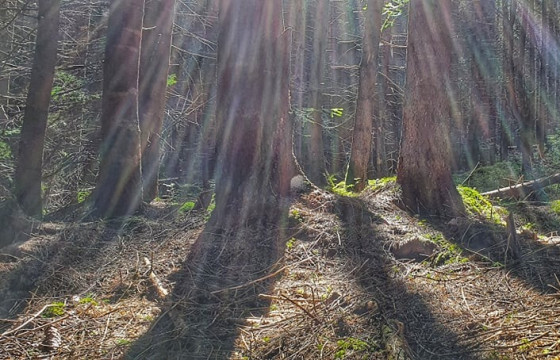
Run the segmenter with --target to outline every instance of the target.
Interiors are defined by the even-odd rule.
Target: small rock
[[[396,259],[410,259],[420,261],[432,255],[437,248],[437,245],[429,241],[421,239],[417,237],[403,243],[397,243],[392,246],[390,250]]]

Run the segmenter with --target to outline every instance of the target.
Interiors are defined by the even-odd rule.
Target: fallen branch
[[[512,186],[502,188],[483,193],[482,195],[487,196],[491,198],[512,198],[519,199],[525,195],[547,186],[560,183],[560,173],[550,176],[526,182]]]
[[[146,265],[150,267],[149,274],[149,278],[158,295],[161,299],[165,299],[165,298],[169,293],[170,292],[166,289],[161,281],[156,275],[153,271],[152,263],[150,261],[147,257],[143,257],[144,261]]]
[[[6,337],[6,336],[14,333],[20,330],[43,313],[47,308],[54,306],[56,306],[56,304],[47,304],[31,317],[23,323],[14,329],[3,332],[5,333],[0,334],[0,338]]]

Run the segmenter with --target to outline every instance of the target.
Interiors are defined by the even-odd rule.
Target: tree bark
[[[452,48],[451,0],[411,0],[410,5],[409,45],[407,64],[407,81],[403,123],[403,139],[397,174],[397,182],[401,185],[403,204],[412,211],[421,215],[435,216],[444,218],[456,216],[464,213],[464,206],[452,180],[450,166],[451,160],[450,141],[448,137],[448,130],[451,114],[451,107],[448,95],[453,90],[449,80],[452,56]]]
[[[506,160],[508,157],[508,147],[514,144],[514,137],[511,124],[511,117],[513,117],[515,106],[514,65],[513,61],[514,45],[514,26],[513,26],[515,14],[513,0],[502,0],[502,30],[504,38],[503,61],[503,74],[505,85],[505,99],[502,113],[501,130],[501,148],[500,150],[501,160]]]
[[[513,112],[516,119],[519,123],[520,129],[520,147],[522,158],[521,171],[526,176],[530,176],[532,172],[532,145],[534,137],[534,123],[531,119],[529,85],[525,80],[526,72],[528,71],[526,59],[527,53],[528,17],[527,9],[516,0],[513,5],[516,5],[515,17],[519,26],[519,35],[516,39],[517,50],[513,53],[514,75],[514,90],[515,100]]]
[[[60,5],[60,0],[40,0],[38,14],[39,19],[37,32],[36,47],[23,122],[19,147],[19,153],[14,180],[16,197],[23,211],[27,214],[38,218],[42,217],[42,208],[41,189],[43,153],[48,116],[48,112],[54,76],[56,61]]]
[[[372,135],[374,124],[374,115],[378,93],[376,84],[378,71],[378,60],[381,23],[381,14],[383,3],[381,0],[369,0],[366,7],[364,32],[362,44],[362,57],[360,65],[360,73],[356,115],[353,133],[352,148],[346,178],[346,184],[350,185],[353,184],[355,191],[360,191],[364,189],[367,184],[367,177],[369,160],[372,152]],[[383,136],[379,132],[377,136]]]
[[[315,11],[313,20],[314,26],[312,48],[311,53],[313,57],[310,74],[310,106],[313,110],[309,148],[308,161],[308,176],[310,180],[317,184],[322,185],[326,184],[325,173],[325,159],[324,152],[322,110],[322,85],[325,62],[325,52],[327,37],[327,22],[329,11],[329,0],[317,0],[315,6]]]
[[[164,118],[166,99],[167,80],[171,45],[175,0],[146,0],[145,2],[140,59],[139,114],[141,135],[142,163],[143,200],[150,203],[158,194],[158,174],[160,166],[160,144],[161,130]]]
[[[290,180],[293,175],[290,143],[291,125],[288,116],[288,82],[289,59],[288,42],[289,32],[285,32],[282,25],[282,3],[278,1],[249,0],[241,1],[223,0],[220,5],[220,24],[218,58],[217,122],[219,126],[218,137],[218,163],[216,175],[216,207],[212,217],[226,228],[229,221],[248,223],[268,217],[276,222],[281,197],[289,195]]]
[[[101,128],[102,143],[100,149],[101,163],[95,191],[93,196],[94,204],[92,215],[96,217],[109,218],[129,215],[137,210],[142,198],[141,159],[141,147],[138,108],[138,91],[140,48],[142,31],[144,0],[131,0],[123,1],[115,0],[111,3],[105,52]]]

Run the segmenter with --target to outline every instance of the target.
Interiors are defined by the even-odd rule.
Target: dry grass
[[[468,238],[475,227],[470,223],[448,232],[446,224],[429,225],[395,207],[395,190],[390,189],[375,193],[365,193],[359,198],[340,198],[317,190],[298,199],[292,206],[288,230],[238,229],[233,233],[203,233],[205,215],[193,212],[181,216],[167,210],[164,204],[156,204],[147,217],[134,218],[116,230],[103,223],[60,224],[37,234],[27,243],[0,250],[0,312],[0,359],[115,359],[120,358],[257,359],[560,359],[560,284],[555,277],[560,271],[557,242],[550,238],[520,235],[521,258],[508,260],[499,229],[491,237],[496,246],[490,251],[469,248],[459,240]],[[423,262],[395,258],[391,252],[394,245],[416,237],[455,240],[467,261],[434,262],[434,255]],[[266,258],[270,248],[246,249],[240,239],[258,239],[263,245],[281,239],[284,252],[277,258]],[[436,254],[448,251],[443,242],[437,245]],[[57,315],[50,311],[57,302],[63,311]]]

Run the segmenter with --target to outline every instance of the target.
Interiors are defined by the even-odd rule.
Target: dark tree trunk
[[[520,146],[522,158],[522,174],[529,177],[532,172],[532,147],[534,135],[534,123],[531,118],[530,90],[528,82],[525,79],[529,70],[526,59],[527,55],[528,19],[529,15],[525,6],[517,3],[518,0],[513,4],[517,5],[517,9],[516,16],[519,27],[519,35],[517,38],[517,49],[514,53],[513,61],[514,65],[514,79],[515,107],[513,110],[516,118],[519,122],[520,128]]]
[[[310,106],[313,110],[310,139],[309,141],[308,168],[308,176],[310,180],[317,184],[323,185],[326,183],[325,178],[325,163],[323,133],[322,108],[322,85],[325,62],[325,53],[327,37],[327,22],[329,11],[329,0],[316,0],[315,9],[313,20],[314,25],[313,29],[312,54],[312,59],[310,75]]]
[[[49,106],[56,62],[57,45],[59,21],[60,0],[40,0],[38,13],[39,19],[36,43],[36,48],[27,99],[19,148],[19,153],[14,180],[16,197],[23,211],[31,216],[42,217],[41,181],[42,177],[42,161]]]
[[[146,0],[145,4],[140,58],[139,113],[141,135],[142,157],[143,200],[150,203],[158,194],[158,175],[160,164],[160,139],[165,110],[167,81],[171,44],[171,38],[173,23],[175,0]]]
[[[501,160],[507,159],[509,146],[514,145],[514,138],[511,123],[511,119],[514,115],[515,105],[514,67],[513,59],[514,47],[514,26],[513,26],[515,14],[513,0],[502,0],[502,30],[504,39],[503,60],[503,72],[505,92],[505,98],[504,105],[502,109],[501,134],[501,151],[500,149]]]
[[[381,23],[381,12],[384,1],[378,0],[369,0],[366,7],[364,32],[362,44],[362,57],[360,65],[360,74],[356,113],[353,135],[352,147],[348,169],[346,176],[346,184],[354,184],[354,190],[359,191],[363,190],[367,184],[367,177],[369,160],[372,152],[372,136],[374,124],[374,116],[376,104],[378,97],[376,84],[378,69],[378,59]],[[377,136],[384,136],[378,133]]]
[[[124,1],[114,0],[111,4],[105,53],[102,109],[101,120],[101,135],[102,141],[100,151],[101,160],[100,169],[94,194],[94,203],[93,216],[106,218],[130,215],[137,210],[142,198],[140,129],[138,111],[138,90],[140,49],[142,30],[144,0],[130,0]]]
[[[229,222],[250,223],[267,217],[276,222],[281,197],[289,195],[289,185],[292,175],[290,139],[291,128],[288,116],[288,82],[289,59],[288,42],[289,32],[284,32],[282,24],[282,3],[278,1],[246,0],[242,1],[221,1],[218,63],[217,123],[219,128],[217,144],[218,148],[218,165],[216,175],[216,207],[212,217],[226,228]]]
[[[496,115],[495,106],[497,99],[494,94],[494,82],[498,74],[493,57],[493,41],[494,33],[493,28],[495,9],[495,3],[482,0],[472,0],[468,9],[468,25],[465,30],[467,41],[467,52],[470,56],[470,76],[472,76],[472,84],[469,108],[471,112],[468,134],[468,151],[467,158],[470,169],[478,163],[486,164],[493,163],[494,151],[492,145]]]
[[[397,182],[402,186],[402,198],[404,205],[414,212],[423,215],[443,217],[452,217],[464,213],[464,207],[452,180],[450,166],[451,160],[450,143],[448,131],[451,114],[451,107],[448,95],[451,86],[449,78],[452,56],[452,45],[451,0],[410,0],[409,43],[407,66],[407,80],[403,124],[403,139],[397,174]]]

